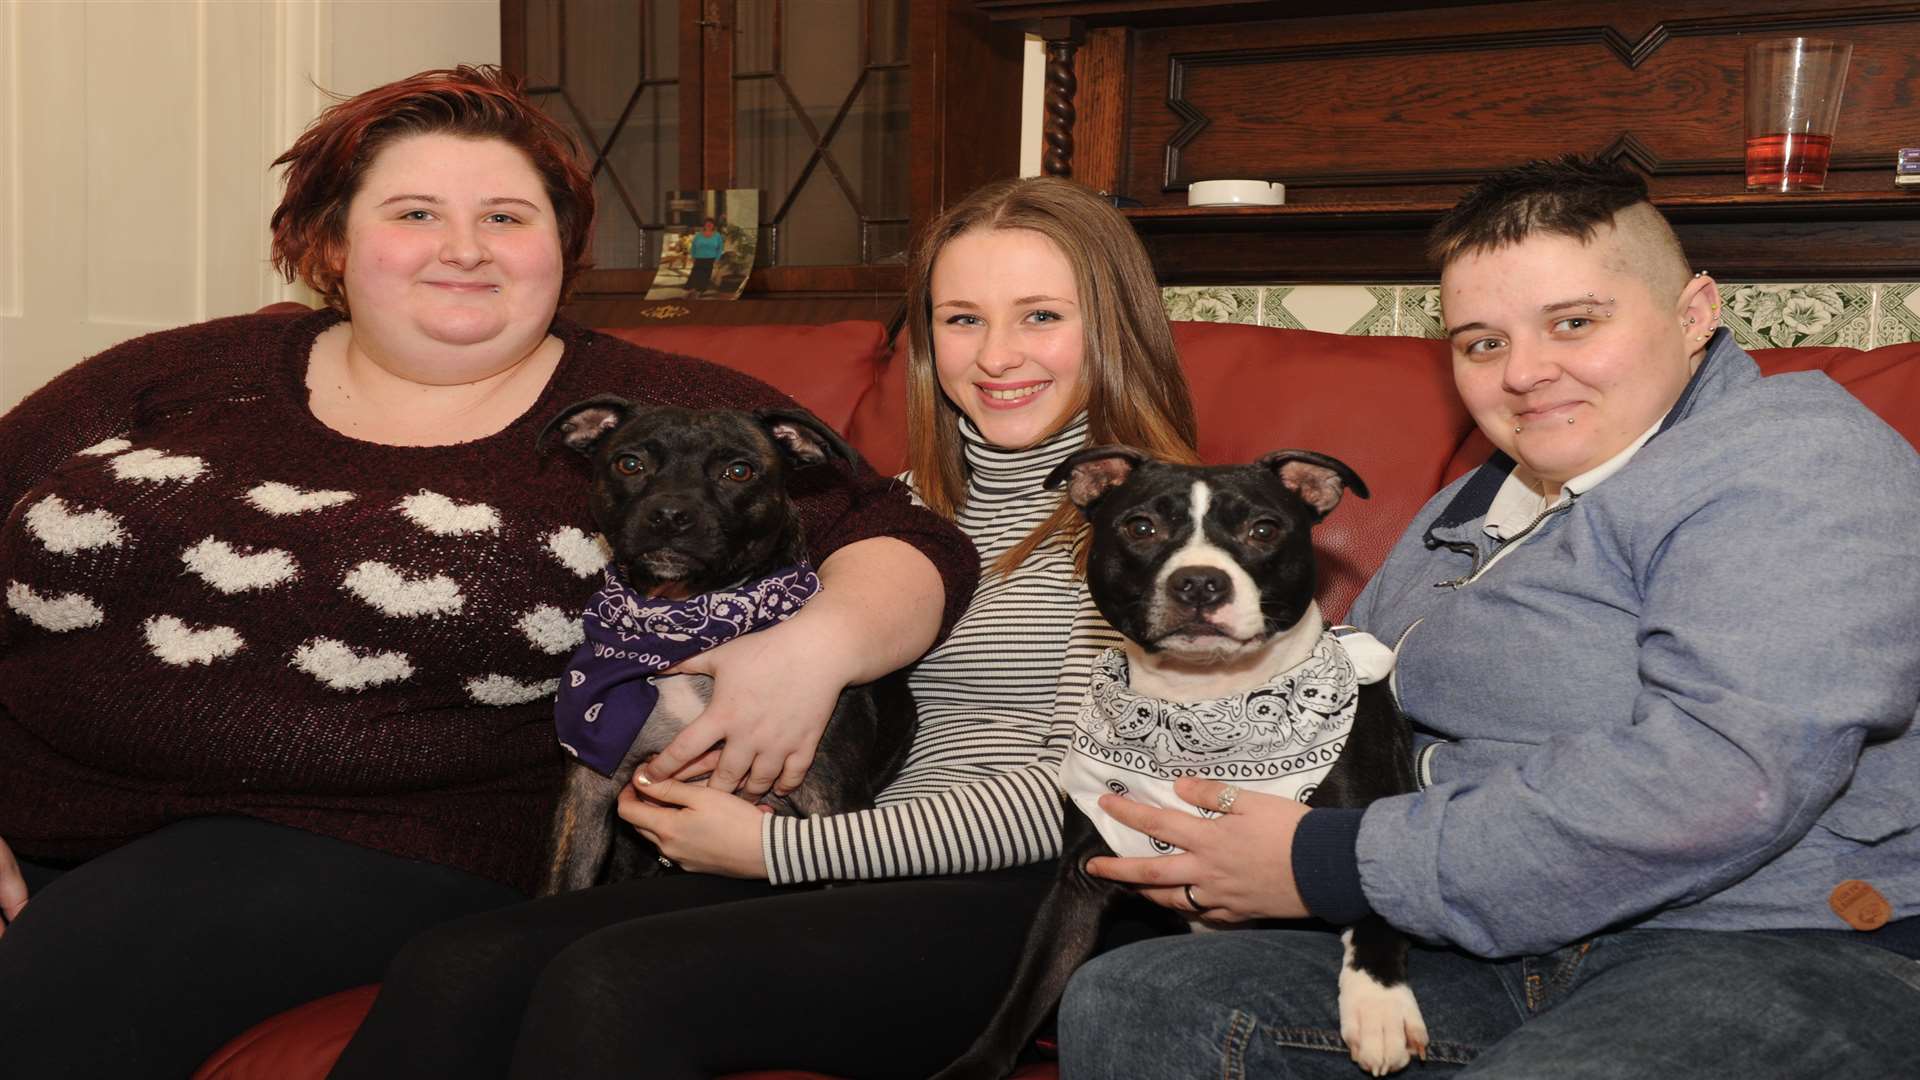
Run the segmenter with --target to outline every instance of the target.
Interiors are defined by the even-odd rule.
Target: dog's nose
[[[1232,594],[1231,580],[1223,570],[1214,567],[1195,566],[1176,569],[1169,578],[1167,588],[1172,597],[1180,603],[1201,610],[1212,608],[1230,599]]]
[[[648,522],[657,532],[667,535],[675,535],[686,530],[691,523],[691,516],[686,508],[671,504],[661,504],[654,507],[648,512]]]

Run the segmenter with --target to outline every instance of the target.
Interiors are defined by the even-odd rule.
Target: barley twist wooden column
[[[1085,36],[1084,24],[1079,19],[1050,19],[1043,21],[1037,29],[1044,41],[1047,57],[1045,72],[1042,173],[1049,176],[1071,177],[1073,173],[1076,77],[1074,67],[1075,55]]]

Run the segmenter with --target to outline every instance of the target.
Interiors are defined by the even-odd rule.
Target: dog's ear
[[[837,458],[857,468],[862,460],[858,452],[827,424],[806,410],[797,407],[789,409],[768,409],[755,412],[754,417],[775,441],[785,458],[794,466],[803,468],[822,464],[830,458]]]
[[[591,454],[596,444],[610,431],[620,426],[633,414],[635,407],[632,402],[614,395],[600,395],[570,405],[547,424],[536,440],[536,448],[544,447],[548,438],[558,432],[565,447],[584,455]]]
[[[1296,493],[1323,518],[1337,506],[1347,489],[1363,498],[1369,497],[1368,489],[1357,473],[1344,463],[1332,457],[1304,450],[1277,450],[1262,457],[1256,464],[1275,473],[1284,485]]]
[[[1056,490],[1065,485],[1069,501],[1084,510],[1109,490],[1125,482],[1131,475],[1135,467],[1148,460],[1148,455],[1131,447],[1115,445],[1106,445],[1076,452],[1053,470],[1042,483],[1045,490]]]

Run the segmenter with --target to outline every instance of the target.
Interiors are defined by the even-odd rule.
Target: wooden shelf
[[[1152,207],[1124,210],[1145,242],[1164,284],[1199,284],[1259,281],[1348,283],[1426,281],[1435,275],[1423,256],[1425,234],[1452,203],[1435,200],[1299,203],[1276,207]],[[1665,196],[1654,200],[1673,224],[1692,260],[1731,281],[1920,280],[1920,191],[1891,189],[1794,194],[1748,193]]]
[[[1833,220],[1876,220],[1920,217],[1920,188],[1892,188],[1883,192],[1849,191],[1787,194],[1765,193],[1704,194],[1655,197],[1654,202],[1671,221],[1722,220],[1779,221],[1815,217]],[[1141,230],[1210,224],[1228,228],[1269,228],[1310,227],[1323,223],[1336,227],[1350,224],[1419,219],[1434,221],[1452,205],[1450,200],[1399,200],[1395,201],[1300,202],[1277,206],[1172,206],[1133,208],[1122,211]]]

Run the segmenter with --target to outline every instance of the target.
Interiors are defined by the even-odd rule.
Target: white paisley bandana
[[[1374,638],[1350,627],[1329,627],[1308,658],[1255,689],[1220,699],[1194,703],[1170,702],[1138,695],[1130,689],[1127,657],[1120,648],[1109,649],[1094,661],[1090,691],[1081,708],[1073,746],[1062,767],[1061,786],[1094,823],[1115,853],[1125,856],[1164,855],[1180,849],[1116,822],[1096,806],[1101,795],[1112,794],[1205,817],[1218,813],[1194,807],[1173,792],[1174,780],[1187,775],[1228,782],[1246,790],[1306,801],[1339,757],[1354,720],[1360,686],[1384,679],[1392,667],[1392,653]]]

